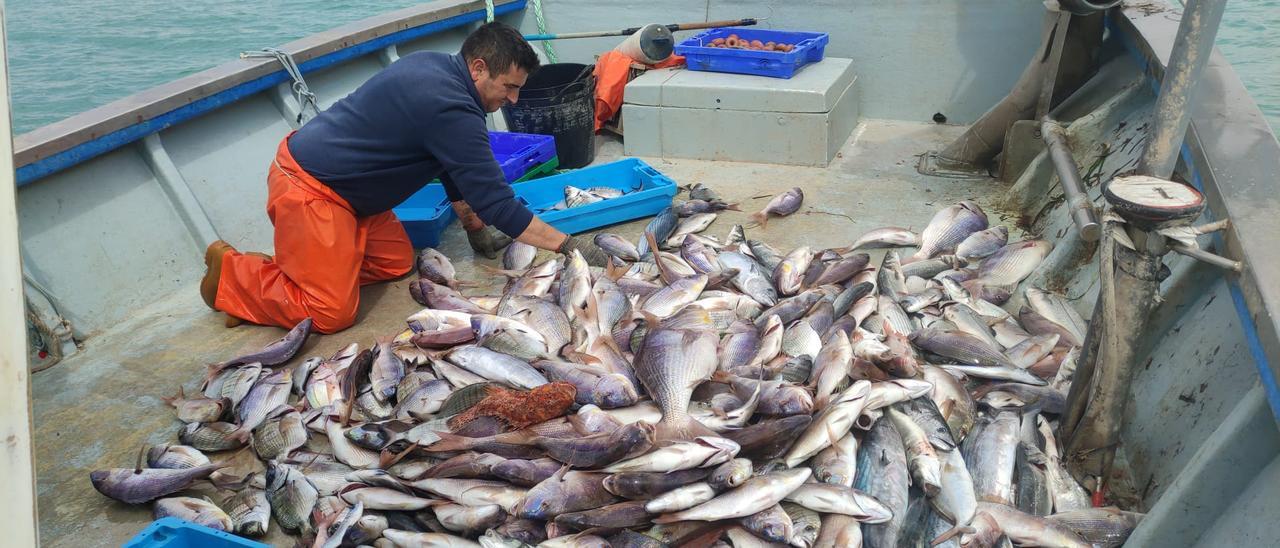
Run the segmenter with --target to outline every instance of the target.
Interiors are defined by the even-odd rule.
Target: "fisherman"
[[[589,263],[602,267],[607,257],[590,240],[565,235],[536,217],[516,199],[490,149],[485,115],[517,101],[520,89],[540,64],[532,48],[514,28],[495,22],[481,26],[467,37],[459,54],[420,51],[403,57],[281,141],[268,172],[267,213],[274,226],[275,256],[240,252],[221,239],[209,245],[205,257],[207,270],[199,289],[207,306],[226,313],[228,328],[244,321],[288,328],[311,316],[316,330],[329,334],[354,325],[360,286],[398,278],[414,268],[414,252],[407,234],[391,210],[438,176],[475,252],[492,259],[512,239],[565,255],[578,250]]]

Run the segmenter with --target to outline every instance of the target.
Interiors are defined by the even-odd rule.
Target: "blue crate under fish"
[[[696,35],[684,40],[674,48],[675,54],[684,56],[689,70],[746,74],[789,79],[804,65],[823,60],[825,47],[829,41],[829,34],[824,33],[745,28],[717,28]],[[793,45],[794,49],[789,52],[766,51],[712,47],[708,45],[713,39],[729,37],[732,33],[747,41],[772,42]]]
[[[412,243],[415,248],[438,247],[441,234],[457,217],[441,184],[429,184],[396,207],[393,211],[404,227]]]
[[[676,182],[639,159],[630,158],[590,167],[526,182],[514,186],[516,194],[544,221],[563,232],[572,234],[654,215],[670,205],[677,190]],[[556,204],[564,200],[564,190],[568,185],[583,189],[600,186],[612,187],[625,192],[622,196],[563,210],[553,209]]]
[[[270,548],[269,545],[172,517],[166,517],[155,521],[136,536],[124,544],[122,548]]]

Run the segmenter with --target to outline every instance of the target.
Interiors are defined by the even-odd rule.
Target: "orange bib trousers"
[[[356,319],[360,286],[397,278],[409,272],[414,262],[414,251],[404,228],[391,211],[367,217],[357,217],[348,203],[328,187],[305,172],[294,160],[288,148],[286,137],[280,144],[268,174],[267,213],[274,227],[274,261],[232,251],[224,256],[215,304],[217,309],[254,323],[291,328],[306,317],[313,318],[314,328],[323,333],[332,333],[350,327]]]

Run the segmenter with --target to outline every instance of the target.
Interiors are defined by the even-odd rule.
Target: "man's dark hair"
[[[532,47],[514,27],[495,21],[483,25],[469,35],[462,45],[461,54],[468,63],[477,58],[484,60],[490,72],[494,76],[505,73],[514,65],[531,74],[539,68],[540,62]]]

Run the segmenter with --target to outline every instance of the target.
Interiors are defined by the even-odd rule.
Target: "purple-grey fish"
[[[766,227],[769,215],[784,216],[789,215],[797,211],[800,207],[804,198],[803,192],[799,187],[795,187],[773,197],[764,208],[760,211],[751,215],[752,220],[759,224],[762,230]]]
[[[955,250],[958,245],[973,233],[988,228],[988,220],[984,211],[974,202],[965,200],[941,210],[936,214],[922,233],[920,247],[906,262],[926,259]]]
[[[632,262],[640,260],[640,253],[634,244],[618,235],[610,233],[599,233],[593,239],[594,243],[603,250],[606,254],[619,259]]]
[[[709,435],[710,431],[688,415],[687,411],[694,388],[710,377],[717,367],[716,355],[718,338],[713,331],[665,329],[651,326],[635,359],[635,374],[662,411],[663,417],[658,426],[658,440],[689,439],[699,435]]]
[[[866,248],[899,247],[916,246],[920,245],[920,236],[908,229],[897,227],[883,227],[866,232],[858,238],[848,247],[840,250],[841,253],[847,253],[856,250]]]
[[[1008,243],[1008,229],[1001,224],[993,227],[973,233],[964,240],[956,247],[955,256],[966,262],[973,262],[991,255]]]

